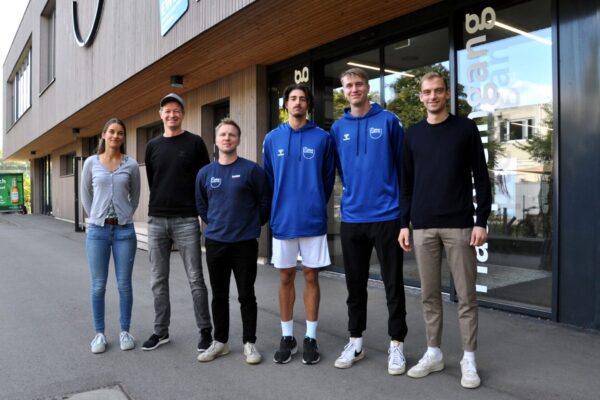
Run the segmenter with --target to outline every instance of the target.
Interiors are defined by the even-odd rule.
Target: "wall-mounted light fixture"
[[[35,154],[36,156],[37,151],[35,150],[31,150],[30,153],[30,155],[34,156]]]
[[[171,76],[170,77],[170,84],[172,87],[176,87],[179,88],[183,87],[183,76],[179,75],[173,75]]]
[[[80,129],[78,128],[73,128],[72,131],[73,140],[76,141],[79,136],[80,132]]]

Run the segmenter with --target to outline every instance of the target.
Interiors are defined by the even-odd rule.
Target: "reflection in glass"
[[[425,115],[418,96],[419,77],[430,70],[436,70],[448,76],[449,65],[448,30],[445,28],[394,43],[383,48],[376,48],[366,52],[350,56],[326,65],[324,80],[326,87],[324,91],[325,109],[325,128],[329,129],[332,123],[342,115],[345,108],[349,106],[345,99],[339,78],[342,72],[352,67],[360,67],[369,74],[370,100],[380,104],[400,117],[406,127],[422,119]],[[334,268],[343,266],[339,229],[341,217],[339,208],[342,190],[341,183],[337,178],[333,195],[333,217],[329,223],[330,251]],[[406,284],[419,286],[419,279],[414,254],[405,254],[404,269]],[[376,278],[380,278],[379,263],[374,250],[371,257],[371,275]],[[443,286],[447,288],[449,284],[449,275],[444,267]],[[380,55],[383,50],[384,65],[380,64]],[[385,86],[381,87],[382,80]]]
[[[553,126],[550,3],[536,0],[501,10],[485,9],[466,12],[463,22],[463,48],[458,53],[458,82],[465,88],[458,105],[459,113],[473,118],[479,126],[486,151],[494,193],[492,213],[488,222],[489,237],[488,244],[478,249],[479,272],[478,289],[481,298],[548,311],[551,306],[552,280],[551,236],[553,156],[552,147]]]

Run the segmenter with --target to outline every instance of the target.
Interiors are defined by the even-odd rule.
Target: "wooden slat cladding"
[[[353,33],[436,3],[441,0],[388,1],[368,2],[356,0],[337,1],[307,0],[303,1],[259,0],[245,7],[250,2],[206,0],[190,3],[190,10],[165,38],[158,36],[158,11],[146,1],[136,0],[132,6],[129,2],[114,2],[119,5],[107,7],[98,35],[97,42],[91,49],[93,56],[77,64],[84,76],[83,81],[72,76],[73,82],[56,90],[56,96],[65,96],[73,91],[73,98],[64,100],[67,112],[55,111],[64,117],[43,135],[43,124],[34,130],[37,139],[23,140],[6,135],[5,140],[14,158],[27,158],[29,150],[51,148],[68,141],[67,134],[73,126],[80,128],[82,136],[91,135],[111,113],[129,117],[156,104],[161,95],[172,90],[169,84],[169,76],[175,74],[184,75],[184,87],[180,92],[187,92],[213,81],[254,65],[268,65]],[[207,26],[216,21],[214,15],[223,15],[234,14],[199,35],[192,36],[199,28],[189,19],[202,18],[197,24]],[[64,50],[56,56],[67,63],[78,59],[81,49],[70,46],[69,51]],[[131,15],[126,23],[112,15],[117,7],[120,13]],[[174,49],[166,58],[161,50],[170,46]],[[123,76],[122,80],[107,88],[105,80],[116,81]],[[149,54],[156,62],[144,67]],[[58,75],[55,84],[70,78]],[[138,37],[148,32],[147,25],[152,28],[148,37]],[[23,131],[36,127],[24,123]],[[61,30],[70,29],[70,24],[66,24]],[[21,126],[14,126],[18,132],[22,131]],[[126,27],[117,26],[117,20]]]

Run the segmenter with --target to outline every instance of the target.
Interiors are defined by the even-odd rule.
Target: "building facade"
[[[281,113],[283,87],[291,83],[308,83],[316,93],[311,118],[327,130],[345,107],[338,74],[354,65],[369,71],[372,100],[399,115],[406,128],[425,116],[418,100],[418,76],[435,69],[448,77],[453,95],[450,111],[476,120],[486,149],[494,196],[488,243],[478,249],[478,290],[481,304],[543,317],[582,327],[600,330],[600,166],[596,156],[600,151],[600,68],[598,54],[600,39],[600,0],[451,1],[427,0],[371,2],[360,1],[194,0],[60,2],[55,0],[31,0],[3,66],[4,121],[3,134],[5,158],[31,161],[33,213],[45,213],[80,224],[84,217],[77,198],[78,173],[83,159],[94,153],[103,123],[114,115],[127,123],[127,152],[138,160],[145,183],[143,157],[147,141],[162,133],[157,102],[171,90],[181,95],[187,103],[184,128],[201,136],[214,153],[214,126],[226,115],[238,121],[243,131],[240,155],[261,162],[261,145],[266,133],[285,118]],[[343,271],[339,233],[339,199],[342,191],[338,182],[330,206],[329,241],[334,271]],[[137,231],[143,239],[147,214],[148,190],[145,184],[135,218]],[[404,266],[407,284],[419,286],[415,260],[408,254]],[[269,232],[264,230],[260,255],[269,258]],[[453,299],[452,283],[446,268],[443,287]],[[372,258],[372,275],[379,278],[377,257]]]

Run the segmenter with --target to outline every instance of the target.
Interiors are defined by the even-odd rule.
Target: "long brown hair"
[[[122,127],[126,138],[126,127],[123,121],[118,118],[114,117],[106,122],[102,130],[102,134],[106,133],[110,125],[114,124],[118,124]],[[98,146],[97,150],[97,154],[101,154],[105,152],[105,141],[101,136]],[[120,150],[121,154],[125,154],[125,141],[120,145]]]

